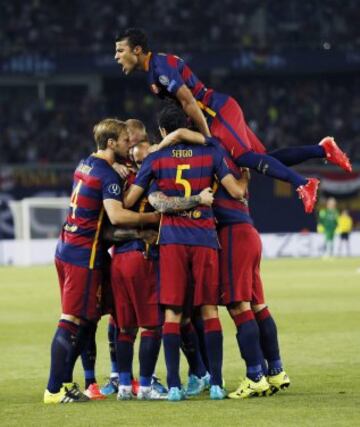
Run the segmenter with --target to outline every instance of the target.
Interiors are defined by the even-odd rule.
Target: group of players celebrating
[[[161,143],[150,145],[140,121],[106,118],[94,126],[94,135],[97,151],[79,164],[75,171],[69,210],[57,247],[55,260],[61,291],[62,314],[52,343],[50,377],[44,396],[44,403],[88,402],[116,391],[118,400],[138,399],[180,401],[209,389],[210,399],[219,400],[229,397],[236,399],[270,395],[291,385],[280,357],[276,325],[265,302],[260,274],[261,242],[250,216],[248,206],[249,169],[291,183],[298,193],[306,212],[311,213],[315,206],[319,181],[315,178],[305,178],[287,167],[312,158],[322,158],[351,172],[350,161],[331,137],[325,137],[319,144],[288,148],[269,153],[245,122],[241,108],[233,98],[205,87],[180,57],[149,52],[146,35],[140,29],[129,29],[117,36],[115,58],[127,75],[136,70],[145,72],[151,90],[155,95],[172,100],[160,113],[158,123],[162,139]],[[237,329],[236,341],[246,366],[246,376],[234,392],[226,393],[222,376],[223,338],[218,312],[218,305],[225,305]],[[112,371],[110,382],[100,390],[94,375],[96,325],[101,315],[111,313]],[[153,377],[162,341],[164,349],[168,388],[160,387]],[[139,353],[139,387],[134,391],[132,368],[135,337],[141,327]],[[81,354],[87,386],[84,394],[73,380],[74,365]],[[189,378],[186,386],[182,386],[179,370],[181,348],[189,364]],[[108,260],[109,240],[113,246]]]

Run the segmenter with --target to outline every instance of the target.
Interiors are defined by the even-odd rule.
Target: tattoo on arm
[[[200,201],[200,195],[195,195],[188,197],[167,197],[164,193],[160,192],[154,192],[149,195],[149,202],[158,212],[163,213],[174,213],[186,210],[191,209],[199,205]]]

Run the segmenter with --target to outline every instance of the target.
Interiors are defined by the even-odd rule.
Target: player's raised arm
[[[176,97],[181,105],[184,111],[193,121],[197,127],[204,136],[210,137],[211,135],[206,119],[195,99],[192,93],[185,84],[180,87],[176,93]]]
[[[179,143],[184,142],[191,144],[195,144],[204,145],[206,142],[206,137],[199,132],[193,131],[189,129],[185,128],[180,128],[166,135],[163,139],[160,144],[157,145],[157,150],[163,149],[170,146],[175,145]]]
[[[200,194],[187,197],[174,197],[166,196],[162,191],[156,191],[151,193],[148,198],[150,203],[158,212],[163,213],[174,213],[183,211],[191,209],[199,205],[202,205],[210,207],[212,205],[214,198],[212,190],[209,187],[203,190],[202,190]]]

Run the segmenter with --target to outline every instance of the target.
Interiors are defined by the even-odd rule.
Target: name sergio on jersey
[[[172,152],[172,157],[179,158],[189,158],[193,156],[193,153],[191,149],[187,149],[181,150],[177,149],[173,149]]]

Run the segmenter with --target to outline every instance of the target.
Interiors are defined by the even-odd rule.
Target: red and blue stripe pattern
[[[59,241],[56,250],[56,257],[68,263],[92,269],[101,267],[103,247],[101,243],[100,234],[104,216],[103,199],[110,199],[121,200],[121,189],[119,177],[107,161],[94,155],[90,155],[86,160],[80,162],[74,173],[73,188],[68,213],[60,235]]]
[[[145,189],[149,186],[150,182],[154,178],[157,191],[161,191],[168,196],[186,197],[199,194],[204,188],[212,186],[215,174],[220,180],[230,172],[220,150],[214,146],[203,146],[179,144],[175,147],[170,147],[151,154],[145,160],[136,178],[135,184]],[[182,244],[218,248],[214,214],[212,209],[204,206],[200,206],[191,210],[173,214],[164,214],[161,221],[159,244]],[[152,192],[155,186],[152,185]]]
[[[215,216],[220,227],[233,224],[244,223],[253,224],[250,214],[248,204],[248,194],[246,194],[244,201],[239,201],[234,199],[221,184],[216,184],[216,189],[213,207]],[[240,179],[241,175],[238,168],[235,164],[224,151],[224,156],[226,156],[226,160],[229,168],[236,179]]]

